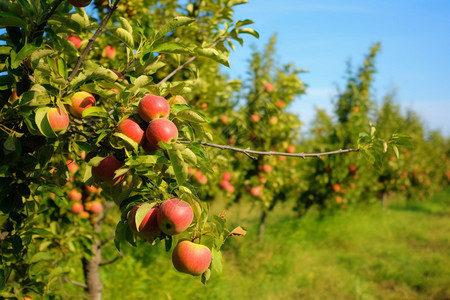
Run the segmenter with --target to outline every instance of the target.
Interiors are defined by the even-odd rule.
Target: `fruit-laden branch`
[[[80,56],[73,70],[69,76],[68,77],[67,82],[70,83],[70,81],[74,78],[87,54],[90,50],[91,49],[93,44],[104,28],[111,17],[113,13],[117,8],[118,2],[121,0],[115,0],[115,1],[112,6],[109,6],[107,15],[106,16],[97,30],[91,38],[90,38],[88,43],[82,54]]]
[[[179,66],[175,69],[159,82],[155,85],[159,87],[161,84],[167,81],[172,77],[179,71],[192,62],[198,57],[196,56],[194,56],[192,57],[181,65]],[[226,39],[226,37],[223,37],[219,39],[210,46],[207,48],[214,48],[218,44]]]
[[[114,262],[123,257],[123,255],[120,251],[114,258],[106,261],[102,261],[98,264],[101,266],[102,266],[114,263]]]
[[[259,151],[234,147],[227,145],[223,145],[205,142],[203,141],[198,141],[201,145],[211,147],[218,148],[222,150],[229,150],[243,153],[255,160],[259,159],[251,154],[262,155],[270,155],[268,156],[274,155],[296,157],[300,157],[305,159],[307,157],[313,157],[320,158],[323,156],[353,152],[359,152],[359,149],[341,149],[333,151],[314,153],[294,153],[271,151]],[[194,143],[191,141],[177,141],[178,143],[187,144]]]

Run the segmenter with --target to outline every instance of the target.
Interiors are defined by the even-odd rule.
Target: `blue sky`
[[[272,35],[277,32],[277,46],[278,62],[283,63],[294,62],[298,68],[307,68],[309,72],[301,75],[302,80],[309,85],[307,94],[297,99],[292,106],[291,111],[299,114],[302,121],[308,123],[314,116],[314,106],[331,110],[331,100],[336,91],[336,85],[343,86],[346,64],[350,59],[354,67],[360,65],[370,46],[379,41],[382,45],[382,49],[376,61],[378,72],[375,76],[374,90],[376,99],[380,101],[384,95],[396,88],[396,100],[405,108],[410,108],[419,113],[430,130],[440,128],[445,135],[450,136],[450,0],[379,0],[375,1],[353,0],[317,0],[313,1],[297,0],[249,0],[248,4],[236,6],[236,19],[251,19],[256,23],[250,26],[260,33],[260,40],[247,36],[243,48],[238,46],[230,58],[231,70],[227,71],[234,77],[244,77],[248,60],[251,53],[250,45],[256,45],[258,49],[262,49]]]

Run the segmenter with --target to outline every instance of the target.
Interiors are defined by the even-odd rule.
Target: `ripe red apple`
[[[172,97],[171,97],[169,101],[169,105],[172,106],[176,104],[183,104],[187,105],[187,101],[180,95],[176,95]]]
[[[290,153],[295,153],[296,150],[294,145],[290,145],[289,147],[288,145],[287,152]]]
[[[158,226],[157,220],[158,208],[154,207],[150,209],[143,219],[139,227],[139,230],[137,229],[135,217],[138,209],[142,204],[140,204],[132,208],[128,216],[128,224],[133,232],[137,234],[148,241],[151,241],[160,234],[160,229]]]
[[[228,172],[224,172],[222,175],[222,179],[227,181],[231,180],[232,177],[230,173]]]
[[[228,142],[230,143],[228,144],[235,144],[236,140],[233,138],[229,138]]]
[[[84,208],[82,203],[78,202],[77,202],[72,205],[72,212],[77,214],[82,212],[83,210],[84,212]]]
[[[337,183],[336,182],[333,186],[333,190],[336,192],[339,192],[340,190],[340,185]]]
[[[79,213],[79,217],[82,218],[87,219],[85,218],[89,218],[90,215],[88,211],[83,211]]]
[[[94,202],[90,203],[90,205],[89,210],[93,213],[98,213],[102,211],[103,209],[103,207],[101,203],[99,202]]]
[[[91,0],[69,0],[67,1],[73,5],[73,6],[80,7],[84,7],[88,6],[91,2]]]
[[[357,167],[354,165],[350,165],[349,168],[349,172],[352,173],[356,172]]]
[[[194,215],[193,211],[191,207],[187,202],[174,198],[163,202],[158,211],[157,220],[159,227],[165,234],[170,235],[175,235],[180,233],[187,229],[191,223],[193,219]]]
[[[256,114],[252,114],[250,117],[251,121],[254,122],[258,122],[260,121],[260,117]]]
[[[250,192],[253,196],[258,197],[262,196],[262,192],[263,186],[259,186],[251,188]]]
[[[235,190],[234,186],[230,184],[226,187],[226,191],[229,193],[233,193]]]
[[[82,112],[86,109],[90,107],[95,105],[96,101],[93,95],[87,92],[81,91],[82,92],[77,92],[71,97],[71,101],[72,103],[70,107],[70,111],[73,116],[78,117],[82,117]]]
[[[143,97],[140,101],[138,105],[138,113],[141,118],[145,121],[149,122],[156,119],[163,118],[168,118],[170,111],[170,106],[168,101],[164,97],[148,94]]]
[[[207,103],[203,103],[202,105],[201,103],[201,107],[205,112],[207,110],[208,106],[208,104]]]
[[[220,119],[225,125],[228,121],[228,116],[224,115],[220,117]]]
[[[119,161],[113,156],[108,156],[101,161],[98,166],[92,167],[92,175],[95,179],[100,180],[106,183],[116,185],[125,178],[125,174],[115,178],[115,171],[122,167],[123,163]]]
[[[220,183],[220,187],[225,190],[227,190],[231,184],[230,182],[224,179],[224,181],[223,179]]]
[[[66,112],[59,108],[58,108],[53,107],[48,110],[47,114],[47,118],[51,127],[55,133],[60,133],[64,132],[67,128],[69,124],[69,118]]]
[[[118,124],[117,131],[125,135],[136,142],[136,143],[141,144],[143,141],[144,136],[145,132],[144,131],[140,126],[133,118],[123,120],[119,125]]]
[[[151,121],[149,125],[146,130],[146,137],[149,144],[156,147],[159,149],[158,144],[161,141],[165,143],[170,143],[176,141],[178,137],[178,129],[174,123],[167,119],[156,119]]]
[[[194,275],[200,275],[205,272],[208,268],[211,262],[211,252],[209,248],[203,245],[195,243],[185,240],[179,242],[173,251],[172,256],[172,261],[175,268],[180,272],[189,274]]]
[[[285,162],[286,158],[285,156],[281,156],[280,155],[279,160],[283,162],[284,160]]]
[[[88,185],[84,186],[84,189],[87,194],[91,194],[92,193],[96,194],[100,194],[100,189],[99,189],[94,186],[86,186]]]
[[[200,171],[198,171],[195,173],[195,177],[197,181],[201,184],[206,184],[208,180],[206,176]]]
[[[338,196],[336,198],[336,203],[339,203],[337,204],[342,203],[343,200],[342,197]]]
[[[69,193],[68,198],[73,201],[81,201],[82,197],[82,193],[75,189],[72,189]]]
[[[70,160],[66,160],[66,164],[69,172],[73,174],[74,173],[78,170],[78,166],[76,162],[74,160],[68,159]]]
[[[280,100],[276,102],[276,106],[280,107],[278,108],[283,108],[287,105],[282,101]]]
[[[270,83],[266,83],[264,87],[265,91],[267,92],[271,92],[273,89],[273,85]]]
[[[262,169],[265,173],[269,173],[272,172],[272,167],[270,165],[264,164],[266,165],[263,165]]]
[[[67,40],[73,43],[76,49],[79,49],[81,45],[82,42],[80,38],[76,36],[69,36],[68,35]]]
[[[263,184],[267,182],[267,178],[263,177],[259,177],[258,180],[259,182]]]
[[[114,58],[116,54],[116,50],[115,47],[108,45],[105,48],[105,53],[106,57],[111,58],[109,59],[113,59]]]

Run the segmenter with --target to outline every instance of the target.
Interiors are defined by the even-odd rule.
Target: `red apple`
[[[283,162],[284,161],[286,160],[286,157],[284,156],[279,156],[279,160]]]
[[[79,213],[79,217],[82,218],[89,218],[90,215],[89,212],[85,211],[83,211]]]
[[[336,182],[333,186],[333,190],[336,192],[339,192],[340,190],[340,185],[337,183]]]
[[[78,170],[78,166],[76,162],[74,160],[70,159],[68,160],[66,160],[66,164],[69,172],[73,174],[74,173]]]
[[[174,123],[167,119],[156,119],[151,121],[149,125],[146,130],[146,137],[149,144],[155,147],[158,147],[158,143],[161,141],[165,143],[170,143],[176,141],[178,137],[178,129]]]
[[[113,184],[113,185],[117,184],[125,178],[125,174],[115,178],[115,171],[122,167],[123,163],[119,161],[113,156],[108,156],[101,161],[98,166],[92,167],[92,176],[96,179],[104,182],[109,184]]]
[[[136,143],[141,144],[143,141],[144,136],[145,132],[135,120],[131,118],[123,120],[119,125],[118,124],[117,131],[125,135],[136,142]]]
[[[75,189],[74,189],[69,192],[68,198],[73,201],[81,201],[82,197],[82,193]]]
[[[187,202],[175,198],[163,202],[158,211],[157,220],[159,227],[165,234],[170,235],[175,235],[180,233],[187,229],[191,223],[193,219],[194,215],[193,211],[191,207]]]
[[[96,194],[100,194],[100,189],[99,189],[94,186],[86,186],[88,185],[84,186],[84,189],[87,194],[91,194],[92,193]]]
[[[234,186],[230,184],[226,187],[226,191],[229,193],[233,193],[235,190]]]
[[[260,117],[256,114],[252,114],[250,117],[250,119],[252,122],[256,122],[260,121]]]
[[[269,123],[273,125],[277,124],[278,120],[278,118],[276,117],[270,117],[269,119]]]
[[[222,175],[222,179],[227,181],[231,180],[232,177],[230,173],[228,172],[224,172]]]
[[[78,202],[77,202],[72,205],[72,212],[77,214],[82,212],[83,210],[84,212],[84,208],[82,203]]]
[[[227,190],[231,185],[232,184],[228,181],[224,179],[224,181],[223,179],[220,183],[220,187],[225,190]]]
[[[141,118],[145,121],[149,122],[156,119],[163,118],[168,118],[170,111],[170,106],[168,101],[164,97],[148,94],[141,99],[138,105],[138,113]]]
[[[209,248],[203,245],[195,243],[185,240],[179,242],[173,251],[172,256],[172,261],[175,268],[180,272],[189,274],[194,275],[200,275],[205,272],[208,268],[211,262],[211,252]]]
[[[116,50],[115,47],[108,45],[105,48],[105,54],[108,58],[112,59],[114,58],[116,54]]]
[[[270,83],[266,83],[264,87],[265,91],[267,92],[271,92],[273,89],[273,85]]]
[[[128,224],[133,232],[137,234],[148,241],[151,241],[160,234],[160,230],[158,226],[157,220],[158,208],[154,207],[151,208],[144,217],[138,230],[136,224],[136,219],[135,221],[137,211],[142,204],[141,204],[132,208],[128,216]]]
[[[98,213],[102,211],[103,209],[103,207],[101,203],[99,202],[92,202],[90,205],[90,206],[89,210],[93,213]]]
[[[80,38],[76,36],[69,36],[68,35],[67,40],[73,43],[76,49],[79,49],[81,45],[82,42]]]
[[[357,167],[354,165],[350,165],[349,168],[349,172],[352,173],[356,172]]]
[[[228,144],[235,144],[236,140],[233,138],[229,138],[228,142],[230,143]]]
[[[91,2],[91,0],[69,0],[67,1],[73,5],[73,6],[78,7],[84,7],[88,6]]]
[[[272,167],[269,165],[265,164],[264,166],[263,164],[262,170],[266,173],[270,173],[272,171]]]
[[[220,117],[220,120],[224,123],[226,124],[228,121],[228,116],[224,115]]]
[[[336,198],[336,203],[338,203],[338,204],[342,202],[343,201],[342,197],[338,196]]]
[[[58,108],[53,107],[49,109],[47,114],[47,118],[51,127],[55,133],[60,133],[64,132],[67,128],[69,124],[69,118],[66,112],[59,108]]]
[[[208,106],[208,104],[207,103],[203,103],[202,105],[201,103],[201,107],[205,112],[207,110]]]
[[[195,173],[195,177],[197,181],[201,184],[206,184],[208,180],[206,176],[200,171],[198,171]]]
[[[296,150],[294,145],[290,145],[289,147],[288,145],[287,152],[290,153],[295,153]]]
[[[278,108],[283,108],[287,105],[282,101],[280,100],[276,102],[276,106],[280,107]]]
[[[261,197],[262,196],[262,192],[263,186],[259,186],[251,188],[250,192],[253,196],[257,197]]]
[[[169,101],[169,105],[172,106],[176,104],[183,104],[187,105],[187,101],[180,95],[176,95],[172,97],[171,97]]]
[[[71,98],[71,102],[70,111],[73,116],[78,117],[82,117],[82,112],[86,109],[90,107],[95,105],[96,101],[93,95],[87,92],[81,91],[83,92],[76,92]]]

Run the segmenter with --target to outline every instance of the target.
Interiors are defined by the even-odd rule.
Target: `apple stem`
[[[199,241],[200,242],[202,236],[213,232],[211,231],[207,231],[203,233],[194,237],[191,241],[192,242],[194,242],[197,238]]]
[[[115,0],[114,4],[108,8],[108,12],[106,16],[97,30],[94,34],[89,40],[88,44],[81,55],[80,56],[74,68],[68,77],[67,82],[68,83],[72,82],[71,81],[76,75],[81,65],[87,54],[91,49],[93,44],[104,28],[111,17],[113,13],[117,8],[118,2],[121,0]]]
[[[270,155],[268,156],[276,155],[283,156],[300,157],[304,159],[307,157],[315,157],[320,159],[323,156],[339,154],[353,152],[359,152],[359,149],[341,149],[333,151],[314,153],[295,153],[272,151],[258,151],[249,149],[249,148],[245,149],[231,146],[227,145],[223,145],[205,142],[201,140],[197,142],[201,144],[201,145],[211,147],[218,148],[222,150],[229,150],[243,153],[255,160],[259,158],[251,155],[251,154],[262,155]],[[178,143],[185,144],[190,144],[195,142],[193,141],[177,141]]]

